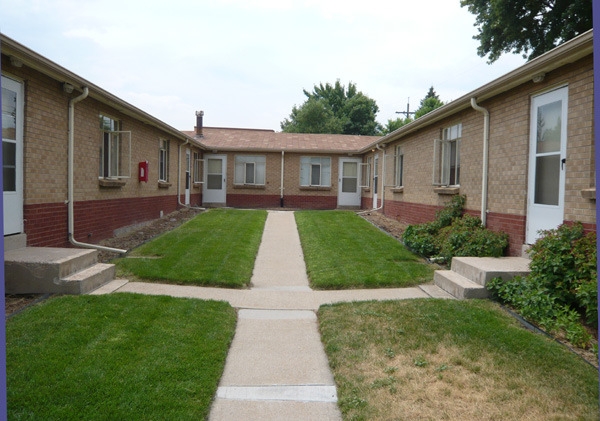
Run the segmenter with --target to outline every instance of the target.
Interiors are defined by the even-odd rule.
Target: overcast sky
[[[195,110],[205,110],[204,125],[209,126],[280,129],[280,122],[289,115],[293,106],[304,103],[303,89],[312,90],[315,84],[339,81],[346,86],[351,82],[366,95],[375,100],[380,110],[376,118],[382,124],[399,116],[394,112],[406,110],[408,97],[413,111],[432,85],[444,103],[456,99],[525,63],[520,55],[506,55],[491,66],[477,54],[475,16],[460,6],[460,0],[148,0],[0,0],[0,31],[49,59],[178,129],[191,131],[195,123]]]

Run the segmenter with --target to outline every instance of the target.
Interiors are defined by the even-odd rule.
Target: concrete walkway
[[[96,295],[114,291],[220,300],[226,301],[239,310],[236,330],[209,419],[213,421],[228,420],[341,420],[341,414],[337,406],[337,392],[319,334],[315,311],[323,304],[339,302],[437,297],[452,298],[446,293],[432,285],[415,288],[338,291],[312,291],[309,286],[304,260],[293,212],[287,211],[269,211],[249,290],[235,290],[120,281],[116,281],[96,291]]]

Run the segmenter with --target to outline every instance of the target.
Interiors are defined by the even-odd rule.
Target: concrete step
[[[5,291],[9,294],[54,293],[78,294],[87,289],[87,286],[75,287],[71,284],[65,286],[63,281],[71,276],[97,264],[97,250],[87,249],[39,247],[28,247],[5,252]],[[94,285],[100,281],[91,281]],[[112,274],[114,275],[114,268]]]
[[[88,268],[82,270],[67,277],[61,279],[57,284],[63,289],[63,293],[68,294],[86,294],[113,280],[115,275],[115,266],[111,264],[98,263]]]
[[[485,287],[472,281],[461,275],[451,270],[439,270],[434,272],[434,283],[442,289],[458,299],[485,298],[491,296]]]
[[[484,286],[492,279],[498,277],[507,280],[511,279],[516,276],[526,276],[530,273],[529,266],[530,260],[520,257],[502,257],[498,258],[488,257],[455,257],[452,259],[451,270],[480,285]]]

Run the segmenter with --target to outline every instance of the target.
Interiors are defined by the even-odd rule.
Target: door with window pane
[[[530,137],[530,148],[528,190],[527,231],[526,240],[528,244],[534,243],[539,236],[539,231],[553,229],[563,223],[564,217],[564,198],[565,182],[567,131],[568,87],[564,87],[532,98]]]
[[[342,207],[345,206],[358,207],[361,205],[360,170],[361,159],[353,158],[339,158],[339,165],[338,190],[338,206]]]
[[[3,165],[3,191],[4,235],[23,233],[23,92],[21,83],[3,76],[1,80],[2,88],[2,143]]]
[[[205,155],[205,174],[203,188],[203,204],[209,204],[226,205],[226,155]]]

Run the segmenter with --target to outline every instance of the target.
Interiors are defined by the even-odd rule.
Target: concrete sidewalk
[[[228,420],[341,420],[341,414],[338,409],[336,388],[321,341],[315,312],[321,305],[336,302],[422,298],[432,297],[451,298],[447,293],[432,285],[415,288],[333,291],[314,291],[310,289],[303,255],[293,213],[289,211],[269,211],[249,290],[239,290],[116,281],[94,292],[100,294],[114,291],[228,301],[234,307],[239,309],[236,330],[209,419],[213,421]]]

